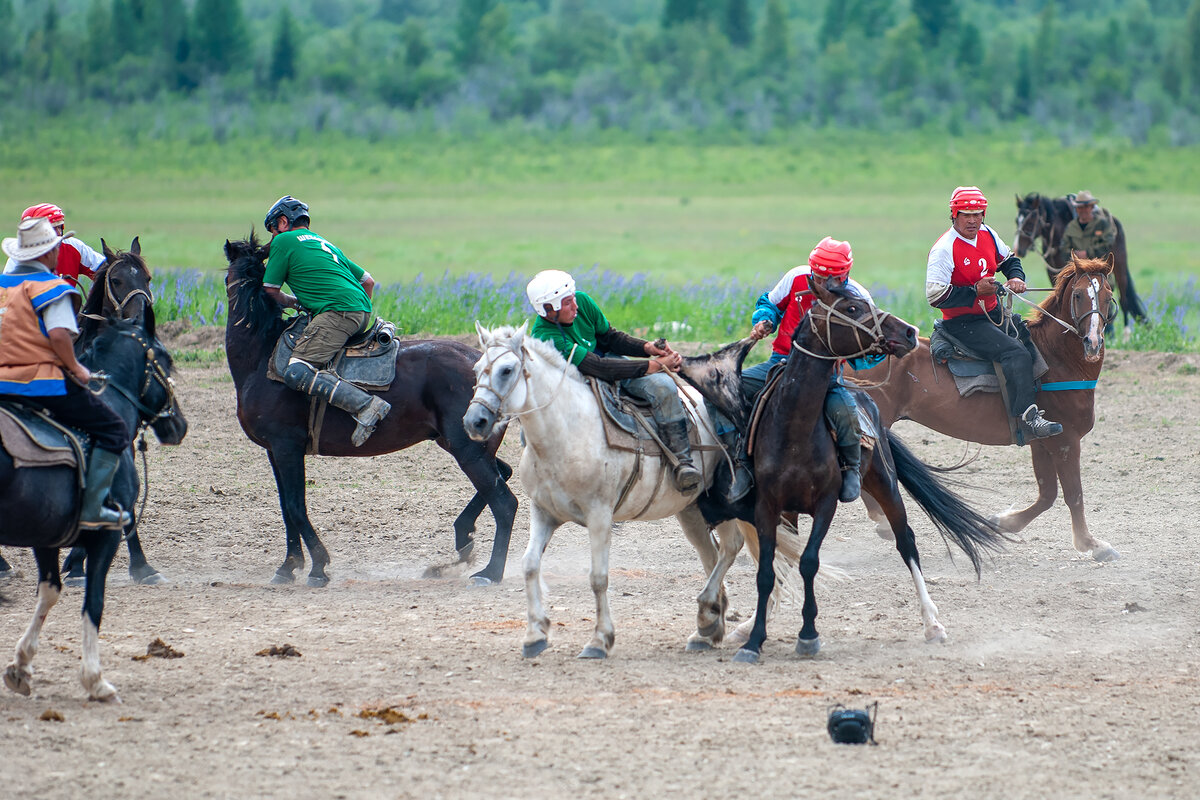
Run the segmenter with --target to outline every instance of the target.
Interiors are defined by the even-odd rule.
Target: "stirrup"
[[[690,461],[683,461],[673,470],[673,477],[676,487],[681,493],[688,494],[700,487],[703,480],[703,475]]]
[[[390,411],[391,405],[377,396],[372,396],[368,405],[354,417],[358,425],[352,435],[352,444],[356,447],[361,446],[373,433],[378,424]]]
[[[113,509],[106,505],[102,505],[96,519],[88,520],[80,519],[79,528],[89,530],[122,530],[132,522],[132,516],[121,508]]]

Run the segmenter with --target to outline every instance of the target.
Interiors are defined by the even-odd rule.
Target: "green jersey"
[[[303,307],[314,315],[327,311],[372,311],[371,300],[360,282],[365,271],[346,256],[341,250],[313,232],[300,228],[276,235],[271,243],[269,257],[263,280],[264,286],[279,288],[286,282]]]
[[[535,338],[552,343],[566,359],[578,367],[586,355],[595,350],[598,336],[610,331],[610,324],[596,302],[582,291],[577,291],[575,295],[578,311],[576,318],[571,324],[563,325],[552,322],[540,316],[535,317],[530,333]]]

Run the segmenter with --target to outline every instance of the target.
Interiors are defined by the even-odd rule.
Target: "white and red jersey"
[[[759,299],[752,322],[756,323],[767,318],[778,327],[778,333],[771,347],[775,353],[786,355],[790,352],[792,335],[814,303],[814,298],[808,286],[812,273],[810,265],[800,265],[785,274],[776,285]],[[848,278],[846,284],[849,289],[868,301],[872,300],[870,294],[860,283]]]
[[[973,288],[982,278],[995,276],[999,263],[1011,254],[1010,249],[990,227],[983,224],[974,240],[965,239],[952,227],[941,236],[930,251],[928,258],[926,284],[927,298],[931,305],[942,310],[944,319],[948,319],[967,314],[981,314],[992,311],[997,305],[996,295],[983,298],[982,305],[972,292],[969,305],[946,305],[956,287]]]
[[[76,237],[71,237],[64,240],[59,250],[58,261],[54,272],[73,286],[78,287],[78,279],[80,275],[90,278],[94,278],[95,272],[106,260],[104,256]],[[13,266],[14,262],[10,258],[5,267],[5,271]]]

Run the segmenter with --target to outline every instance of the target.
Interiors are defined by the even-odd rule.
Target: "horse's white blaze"
[[[95,700],[120,702],[115,689],[106,679],[102,678],[99,654],[99,635],[97,627],[86,611],[83,615],[82,650],[82,682],[90,698]]]
[[[927,641],[944,641],[947,636],[945,629],[937,619],[937,609],[929,594],[920,568],[915,560],[909,560],[909,566],[921,608],[921,612],[924,625],[925,637]]]
[[[1097,349],[1103,344],[1103,332],[1108,316],[1100,311],[1098,297],[1100,290],[1099,278],[1093,276],[1090,280],[1087,293],[1091,301],[1092,306],[1088,324],[1086,333],[1084,337],[1090,346]]]

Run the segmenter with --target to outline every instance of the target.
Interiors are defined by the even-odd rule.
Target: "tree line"
[[[69,114],[81,106],[186,103],[199,94],[247,110],[270,108],[276,117],[290,106],[343,104],[351,112],[416,116],[440,127],[513,123],[548,129],[621,129],[651,135],[659,131],[724,131],[756,137],[802,125],[889,130],[936,127],[958,135],[1017,122],[1072,138],[1112,133],[1141,143],[1157,129],[1177,144],[1200,142],[1200,0],[592,0],[299,0],[282,4],[259,0],[0,0],[0,104],[50,114]]]

